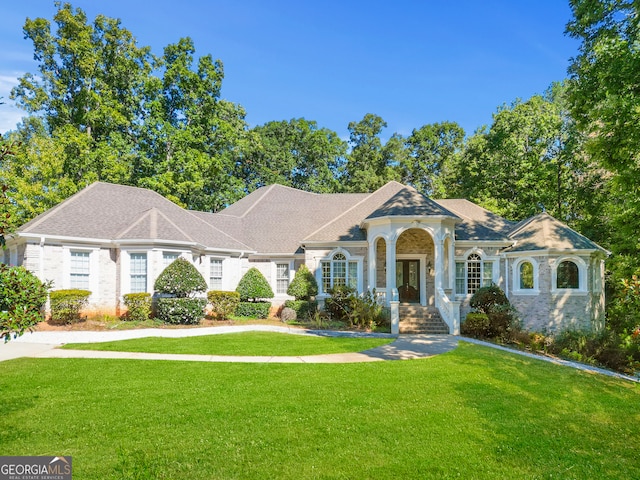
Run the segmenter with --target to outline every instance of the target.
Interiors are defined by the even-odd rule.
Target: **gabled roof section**
[[[202,245],[241,251],[251,250],[248,246],[204,221],[189,211],[182,208],[153,191],[142,188],[100,182],[96,182],[19,228],[17,233],[111,241],[135,239],[195,243]]]
[[[420,193],[415,188],[408,186],[404,186],[396,182],[391,182],[397,184],[393,187],[401,186],[402,188],[365,218],[370,219],[391,216],[449,216],[457,219],[457,216],[446,208]]]
[[[440,200],[435,200],[438,204],[456,214],[463,221],[455,226],[456,240],[482,240],[495,241],[508,240],[509,233],[513,230],[515,223],[507,220],[465,199],[444,199]]]
[[[574,250],[599,250],[607,254],[608,252],[591,240],[575,231],[545,212],[543,212],[524,221],[515,226],[509,236],[514,241],[514,245],[506,250],[510,252],[544,250],[556,250],[560,251],[565,250],[569,251]]]

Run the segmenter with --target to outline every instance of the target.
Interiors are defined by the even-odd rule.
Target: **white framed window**
[[[493,284],[493,266],[494,262],[491,260],[484,260],[479,253],[470,253],[465,260],[456,262],[456,293],[459,295],[472,295],[481,287]]]
[[[559,293],[585,293],[587,290],[587,265],[580,257],[560,257],[554,261],[552,272],[552,291]]]
[[[339,286],[349,286],[357,291],[359,286],[359,269],[357,260],[348,258],[343,252],[337,252],[328,259],[321,261],[321,285],[323,293],[327,293],[329,289]]]
[[[130,253],[130,293],[139,293],[147,291],[147,253]]]
[[[290,277],[289,276],[289,263],[277,263],[276,266],[276,294],[286,294],[289,286]]]
[[[528,258],[517,259],[514,261],[512,269],[513,276],[512,274],[513,281],[512,288],[515,294],[526,295],[539,294],[538,263],[532,258]]]
[[[163,251],[162,264],[162,270],[166,269],[166,267],[170,265],[174,261],[180,257],[180,254],[177,252],[171,252]]]
[[[82,251],[70,250],[70,288],[75,289],[90,290],[90,252],[86,251]]]
[[[211,290],[222,290],[223,284],[223,259],[210,258],[209,281],[209,286]]]

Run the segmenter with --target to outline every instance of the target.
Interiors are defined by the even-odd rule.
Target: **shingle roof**
[[[465,199],[442,199],[435,202],[456,214],[463,221],[456,225],[455,231],[457,240],[502,240],[507,241],[509,233],[514,228],[515,223],[507,220]]]
[[[532,217],[516,225],[509,236],[514,241],[514,245],[506,249],[510,252],[544,250],[548,249],[553,250],[597,250],[606,251],[601,247],[584,236],[573,230],[545,212]]]
[[[233,250],[251,250],[249,246],[235,239],[153,191],[135,187],[96,182],[19,228],[18,233],[106,240],[129,240],[133,239],[196,243],[203,245]]]
[[[451,211],[418,192],[415,188],[396,184],[402,187],[399,191],[372,212],[367,218],[376,218],[390,216],[436,216],[440,215],[456,217]]]

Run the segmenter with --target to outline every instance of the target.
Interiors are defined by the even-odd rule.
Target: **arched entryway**
[[[427,231],[417,228],[411,228],[401,233],[396,242],[395,286],[398,290],[399,302],[404,303],[416,303],[424,305],[434,305],[435,299],[434,274],[434,241]]]

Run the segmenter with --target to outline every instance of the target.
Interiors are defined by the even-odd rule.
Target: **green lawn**
[[[230,364],[156,361],[87,359],[21,359],[0,363],[0,450],[3,455],[73,455],[74,479],[304,479],[308,478],[383,479],[454,478],[475,479],[601,479],[640,478],[640,386],[462,342],[459,348],[446,354],[422,360],[345,364]]]
[[[66,344],[63,348],[72,349],[158,353],[182,354],[261,356],[295,356],[353,352],[358,352],[390,343],[394,338],[331,337],[309,336],[269,332],[242,332],[236,333],[178,338],[147,337],[143,338],[110,342]]]

